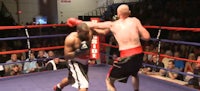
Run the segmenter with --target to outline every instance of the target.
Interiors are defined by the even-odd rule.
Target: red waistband
[[[143,52],[143,50],[141,46],[140,46],[133,48],[124,50],[120,50],[120,57],[126,57],[131,56],[137,54],[139,54]]]
[[[84,59],[89,59],[90,58],[89,55],[80,55],[82,56],[78,56],[77,58]]]

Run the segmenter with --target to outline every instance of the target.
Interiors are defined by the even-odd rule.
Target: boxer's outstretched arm
[[[85,23],[91,28],[110,28],[112,24],[112,22],[111,21],[101,22],[95,23],[97,22],[88,21],[84,21],[74,18],[71,18],[67,19],[67,20],[66,24],[71,27],[77,26],[77,25],[81,23]]]
[[[107,28],[111,28],[112,24],[112,22],[111,21],[101,22],[95,23],[97,22],[90,22],[84,21],[84,23],[85,23],[91,28],[99,28],[103,29]]]
[[[96,28],[91,30],[95,31],[97,34],[101,35],[105,35],[109,33],[110,31],[111,30],[107,28],[105,29]]]
[[[135,18],[135,22],[136,21],[139,32],[139,33],[141,37],[141,39],[148,41],[150,39],[150,35],[148,31],[143,27],[139,19]]]

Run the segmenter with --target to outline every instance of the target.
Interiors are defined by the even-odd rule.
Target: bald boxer
[[[54,91],[60,91],[66,86],[70,84],[74,87],[78,89],[78,91],[87,91],[89,85],[87,73],[88,71],[88,59],[89,59],[88,55],[90,46],[89,46],[91,41],[93,32],[91,31],[87,25],[88,24],[82,23],[81,23],[77,25],[77,31],[75,32],[70,33],[66,38],[65,40],[64,51],[65,58],[68,60],[69,73],[67,78],[65,78],[59,83],[54,87]]]
[[[117,81],[126,83],[129,76],[132,76],[132,80],[134,89],[135,91],[139,91],[139,81],[138,72],[142,64],[143,58],[143,50],[140,42],[140,38],[147,41],[148,40],[150,39],[150,35],[148,31],[143,27],[140,21],[140,20],[135,17],[129,17],[130,13],[131,13],[128,6],[129,5],[123,4],[117,8],[117,15],[119,19],[115,21],[110,21],[102,22],[98,23],[86,22],[87,23],[89,27],[93,27],[96,28],[95,31],[100,34],[106,34],[110,31],[112,32],[118,43],[119,47],[120,55],[120,61],[119,59],[117,63],[113,64],[113,67],[111,67],[111,70],[110,70],[106,79],[107,90],[110,91],[116,91],[116,89],[114,85],[114,82]],[[80,23],[80,20],[75,20],[71,25]]]

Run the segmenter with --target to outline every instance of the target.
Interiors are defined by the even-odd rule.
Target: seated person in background
[[[45,66],[45,64],[47,60],[46,58],[47,58],[45,55],[45,51],[39,51],[38,53],[37,62],[40,70],[43,70]]]
[[[21,62],[21,61],[17,59],[17,54],[11,54],[11,59],[6,62],[7,63],[12,63],[14,64],[10,64],[4,65],[5,69],[5,73],[6,75],[10,75],[10,73],[14,66],[12,65],[18,65],[20,73],[22,70],[22,63],[14,63],[17,62]]]
[[[48,61],[53,59],[55,56],[54,52],[52,51],[48,51]]]
[[[151,75],[156,74],[154,75],[158,74],[159,75],[160,68],[152,67],[148,66],[145,68],[143,68],[143,73]],[[155,66],[160,67],[162,67],[163,69],[164,65],[162,62],[160,62],[157,55],[153,55],[152,57],[152,61],[148,64]],[[157,62],[157,60],[158,60],[158,61]]]
[[[55,58],[47,62],[46,66],[46,70],[55,70],[60,69],[59,62],[60,62],[60,58]]]
[[[191,77],[193,78],[189,79],[188,84],[189,86],[197,89],[200,89],[200,78],[196,77]],[[194,69],[193,71],[195,75],[200,75],[200,63],[194,63],[195,64]],[[197,61],[199,61],[200,62],[200,56],[198,56]]]
[[[160,71],[161,76],[162,75],[168,77],[172,79],[177,79],[177,78],[179,74],[177,73],[175,73],[181,71],[177,68],[176,68],[173,60],[171,60],[168,62],[168,65],[167,69],[171,71],[167,71],[162,69]],[[176,71],[174,72],[170,72],[172,71]]]
[[[27,61],[24,63],[23,72],[24,73],[29,73],[38,71],[38,67],[37,60],[34,55],[34,53],[31,53],[30,56],[30,60],[29,58],[25,60]]]
[[[21,74],[21,71],[19,65],[15,64],[12,66],[11,72],[10,70],[9,75],[10,76],[12,76]]]
[[[189,72],[193,73],[194,65],[194,63],[190,62],[187,61],[185,64],[184,72],[188,73]],[[195,55],[194,53],[190,53],[188,56],[188,59],[191,60],[196,60]]]
[[[3,77],[5,73],[5,70],[3,65],[0,65],[0,77]]]
[[[144,54],[143,59],[143,64],[145,65],[142,65],[142,68],[145,68],[150,67],[144,64],[150,64],[152,60],[150,60],[152,59],[148,60],[148,55],[146,54]]]
[[[175,65],[175,67],[179,69],[180,71],[184,71],[185,63],[183,60],[180,60],[174,59]],[[177,50],[174,54],[174,57],[176,57],[180,58],[181,57],[179,52]]]
[[[185,64],[184,72],[188,74],[194,74],[195,63],[189,61],[188,60]],[[188,58],[190,60],[196,60],[195,54],[193,53],[189,53]],[[187,75],[186,75],[184,79],[184,81],[188,82],[192,77],[193,79],[193,76]]]
[[[164,68],[167,68],[168,66],[168,64],[169,60],[173,60],[173,59],[165,57],[162,59],[163,65],[164,63]],[[165,55],[170,56],[174,55],[173,54],[171,50],[167,50],[165,53]]]

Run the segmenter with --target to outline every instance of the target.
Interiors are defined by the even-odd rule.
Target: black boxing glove
[[[88,45],[87,41],[82,41],[80,45],[80,48],[76,49],[75,52],[76,55],[83,53],[90,48],[89,43]]]

